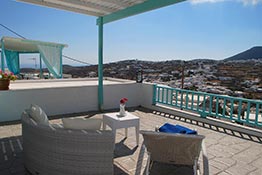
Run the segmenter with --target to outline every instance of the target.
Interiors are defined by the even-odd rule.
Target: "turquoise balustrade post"
[[[250,101],[248,101],[247,106],[246,118],[246,122],[250,123],[249,122],[250,118],[249,114],[250,116]]]
[[[202,116],[200,117],[206,118],[208,115],[237,121],[260,127],[262,126],[262,122],[258,121],[261,114],[262,105],[262,101],[253,100],[241,98],[231,97],[221,95],[202,92],[198,92],[187,90],[178,89],[169,87],[158,86],[154,84],[153,87],[153,96],[152,103],[155,104],[159,103],[168,105],[169,106],[176,107],[182,109],[186,109],[198,112]],[[238,108],[237,106],[238,111],[236,116],[234,115],[235,107],[235,102],[238,102]],[[194,103],[194,97],[197,97],[196,108],[193,107]],[[243,104],[247,104],[247,109],[242,107]],[[244,108],[246,111],[245,116],[242,116]],[[252,117],[251,119],[251,115],[255,114],[254,121]],[[185,100],[183,99],[185,95]],[[255,110],[253,109],[255,105]]]
[[[174,89],[172,87],[171,94],[171,106],[173,106],[173,99],[174,93]]]
[[[201,113],[201,117],[206,118],[207,115],[206,112],[207,114],[206,109],[206,94],[204,94],[203,99],[203,104]]]
[[[256,111],[255,120],[255,124],[258,125],[258,121],[259,109],[259,103],[256,103]]]
[[[212,109],[213,105],[213,95],[210,95],[209,98],[210,99],[209,102],[209,115],[213,114],[212,113],[213,107]]]
[[[197,93],[197,112],[199,112],[199,105],[200,99],[200,95],[201,94]]]
[[[169,96],[170,91],[171,90],[167,89],[167,104],[170,104],[170,99],[169,101],[170,96],[170,94]]]
[[[178,90],[176,88],[176,108],[178,105]]]
[[[237,119],[240,123],[241,119],[242,107],[242,100],[239,100],[238,106],[239,104],[238,109],[238,119]]]
[[[98,60],[99,58],[98,65],[98,78],[99,76],[98,85],[98,107],[100,111],[103,111],[103,17],[99,17],[98,20],[98,33],[99,37],[98,42]]]
[[[161,102],[160,99],[160,93],[161,87],[158,87],[157,90],[157,102]]]
[[[189,101],[188,97],[189,99],[188,94],[188,90],[186,93],[186,102],[185,106],[186,104],[185,108],[188,109],[188,99]]]
[[[230,99],[231,106],[230,111],[230,120],[234,120],[233,119],[234,105],[234,100],[232,99]]]
[[[191,110],[194,110],[194,92],[192,92],[191,95]]]
[[[184,96],[182,89],[180,92],[181,97],[180,98],[180,108],[182,111],[183,107],[183,94]]]
[[[156,94],[157,88],[157,84],[154,84],[153,87],[153,99],[152,104],[155,105],[156,103]]]
[[[222,117],[226,118],[225,117],[226,107],[226,99],[224,97],[223,104],[223,108]]]
[[[218,116],[218,112],[219,102],[219,97],[216,97],[216,116]]]
[[[164,92],[165,90],[162,86],[161,91],[162,89],[161,93],[162,91],[162,95],[161,100],[163,104],[164,102]]]

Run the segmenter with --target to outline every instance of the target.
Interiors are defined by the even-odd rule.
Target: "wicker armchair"
[[[208,159],[204,143],[203,141],[205,137],[201,135],[194,135],[178,134],[168,133],[149,131],[142,131],[140,132],[143,136],[144,140],[144,144],[147,150],[149,156],[146,169],[146,175],[150,174],[150,169],[154,162],[159,162],[167,164],[182,165],[186,165],[192,168],[193,172],[191,173],[195,175],[200,174],[209,175],[209,170]],[[201,149],[202,149],[202,153],[203,159],[202,157],[203,165],[202,172],[199,172],[200,168],[198,165],[199,158]]]
[[[32,174],[55,175],[71,175],[75,174],[80,175],[85,175],[113,174],[113,157],[114,141],[113,133],[110,131],[104,131],[72,130],[56,127],[54,125],[48,126],[39,125],[34,120],[30,118],[26,112],[23,112],[22,117],[22,126],[23,148],[24,163],[27,170],[29,170]]]

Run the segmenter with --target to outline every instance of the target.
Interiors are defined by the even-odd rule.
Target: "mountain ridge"
[[[262,46],[256,46],[254,47],[253,47],[245,51],[244,51],[232,56],[225,59],[223,60],[227,61],[231,61],[244,60],[259,59],[262,59]]]

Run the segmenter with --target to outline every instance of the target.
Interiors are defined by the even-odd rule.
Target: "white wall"
[[[19,120],[22,112],[24,109],[29,108],[30,104],[37,104],[43,108],[47,115],[53,115],[71,113],[78,112],[82,112],[90,110],[98,110],[97,106],[98,102],[97,97],[97,86],[88,86],[84,87],[79,87],[57,88],[31,89],[21,90],[0,91],[0,121],[6,121]]]
[[[110,109],[119,108],[120,100],[122,98],[128,98],[128,102],[126,103],[126,107],[135,107],[141,105],[141,102],[143,98],[141,87],[142,87],[142,84],[138,83],[132,83],[128,84],[124,84],[110,85],[105,85],[104,88],[104,109]]]
[[[98,89],[96,85],[89,86],[75,87],[67,87],[34,89],[14,90],[4,91],[0,91],[0,122],[7,121],[19,120],[21,115],[22,111],[27,108],[32,104],[37,104],[43,108],[47,115],[52,115],[72,113],[91,111],[98,111]],[[104,85],[104,109],[110,109],[119,108],[119,103],[120,99],[124,97],[128,98],[127,107],[135,107],[140,105],[144,101],[144,97],[148,97],[144,95],[144,91],[142,90],[143,84],[131,83],[122,83],[124,84]]]
[[[153,96],[153,85],[155,84],[149,83],[143,83],[142,86],[142,92],[143,96],[142,94],[143,97],[141,103],[142,101],[141,105],[146,108],[152,108]]]

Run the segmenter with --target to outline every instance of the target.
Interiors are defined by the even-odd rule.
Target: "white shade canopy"
[[[71,11],[99,17],[100,16],[104,16],[127,8],[146,1],[148,0],[17,0],[20,1],[27,2],[29,3],[36,4],[49,7],[67,10],[67,11]]]
[[[62,44],[39,41],[23,39],[10,37],[3,37],[1,40],[0,44],[1,52],[1,69],[4,70],[4,60],[6,60],[7,66],[9,70],[15,74],[19,74],[20,72],[20,61],[19,63],[20,57],[20,53],[39,53],[41,58],[42,58],[48,69],[55,77],[60,78],[62,77],[62,49],[68,45]]]
[[[16,0],[19,1],[39,5],[54,8],[85,14],[98,17],[103,19],[97,19],[97,24],[105,24],[131,16],[143,13],[149,11],[167,6],[181,2],[186,0]]]
[[[47,45],[51,46],[62,47],[67,47],[67,45],[65,44],[61,44],[57,43],[47,42],[32,40],[23,39],[10,37],[3,37],[2,39],[4,44],[4,48],[7,50],[14,51],[22,53],[38,53],[39,51],[37,44]],[[0,41],[0,48],[2,47],[2,43]]]

